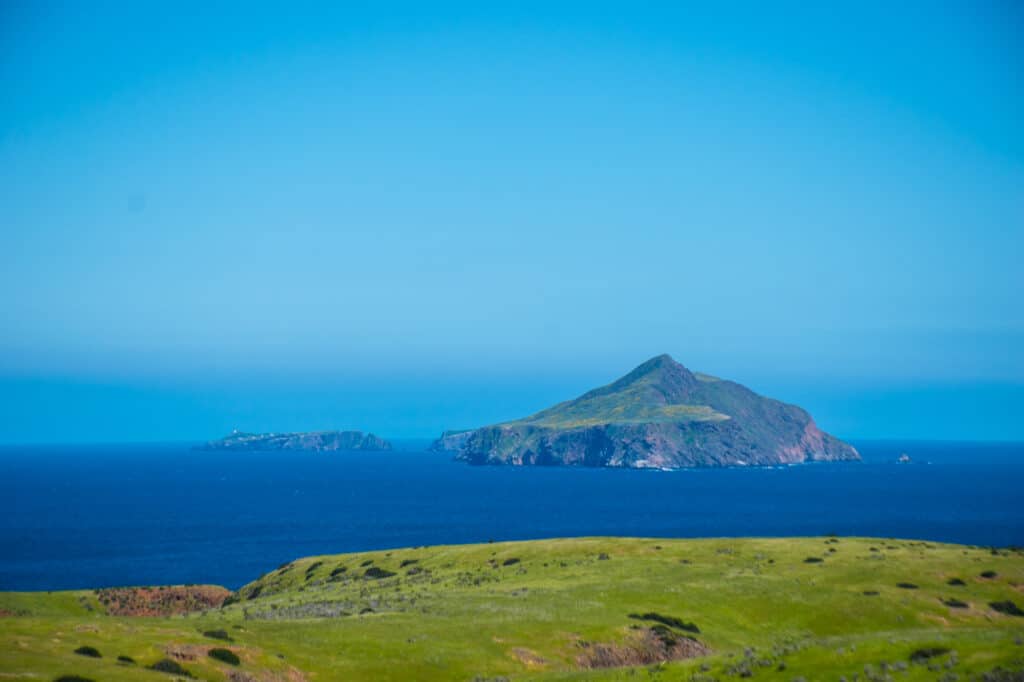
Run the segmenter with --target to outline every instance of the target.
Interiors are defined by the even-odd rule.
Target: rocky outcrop
[[[207,450],[237,450],[254,451],[287,450],[326,451],[353,450],[373,451],[390,450],[392,446],[388,441],[369,433],[365,434],[360,431],[329,431],[298,433],[277,433],[255,434],[236,431],[224,438],[204,444],[197,449]]]
[[[560,465],[608,467],[663,468],[792,464],[812,461],[859,460],[856,449],[819,429],[808,413],[801,408],[760,396],[737,383],[691,372],[665,354],[643,364],[618,381],[521,420],[460,432],[447,432],[432,446],[473,464]]]

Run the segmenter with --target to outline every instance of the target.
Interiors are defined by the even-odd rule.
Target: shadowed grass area
[[[1013,608],[1023,604],[1024,556],[1020,552],[908,541],[846,538],[668,540],[584,538],[407,549],[298,559],[241,588],[237,602],[180,616],[136,617],[108,615],[94,592],[0,593],[0,634],[0,674],[50,680],[69,675],[98,680],[162,679],[150,668],[170,660],[200,679],[317,680],[629,679],[688,680],[759,678],[783,680],[893,677],[899,680],[934,680],[949,672],[964,681],[997,668],[1020,669],[1024,660],[1024,621]],[[823,563],[804,563],[821,550],[823,541],[837,550]],[[74,653],[84,645],[110,655],[95,659]],[[117,662],[116,656],[130,657],[137,666]],[[950,586],[951,579],[964,576],[964,585]]]

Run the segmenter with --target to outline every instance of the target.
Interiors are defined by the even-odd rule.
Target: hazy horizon
[[[73,7],[10,4],[0,9],[0,191],[0,443],[206,440],[232,430],[283,431],[356,428],[395,438],[422,437],[522,416],[615,379],[651,356],[667,352],[691,369],[715,374],[809,410],[822,428],[843,438],[1024,440],[1024,267],[1024,130],[1021,124],[1024,13],[1012,2],[825,6],[743,4],[721,9],[660,5],[477,6],[466,4],[294,7],[286,14],[242,4],[174,11],[123,4]]]

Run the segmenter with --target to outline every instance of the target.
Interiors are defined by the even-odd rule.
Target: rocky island
[[[603,467],[663,468],[776,465],[861,459],[855,448],[820,430],[807,412],[802,408],[758,395],[740,384],[691,371],[666,354],[645,362],[617,381],[522,419],[460,432],[447,431],[431,448],[455,454],[456,458],[473,464],[564,465]]]
[[[326,451],[352,450],[375,451],[390,450],[392,446],[388,441],[369,433],[365,434],[360,431],[327,431],[292,433],[268,433],[258,434],[241,432],[236,430],[224,438],[206,443],[197,448],[204,450],[232,450],[255,451],[286,450]]]

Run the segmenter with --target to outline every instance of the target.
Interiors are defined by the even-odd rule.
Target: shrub
[[[201,633],[206,637],[226,641],[232,641],[232,639],[227,631],[223,629],[217,629],[215,630],[208,630]]]
[[[878,596],[879,592],[875,590],[866,590],[861,593],[865,596]]]
[[[374,566],[372,566],[366,570],[364,574],[364,578],[371,579],[381,579],[394,576],[396,573]]]
[[[336,577],[343,574],[348,570],[346,566],[339,566],[331,571],[330,576],[332,578]]]
[[[102,656],[100,652],[95,648],[91,646],[81,646],[73,651],[75,653],[84,656],[96,658],[101,658]]]
[[[917,663],[921,663],[938,656],[948,653],[950,649],[946,647],[927,647],[913,651],[910,656],[911,662]]]
[[[124,655],[120,655],[116,658],[118,662],[126,664],[134,664],[136,663],[134,659],[128,656]]]
[[[603,552],[598,555],[598,560],[609,560],[610,558],[608,554]]]
[[[400,568],[404,568],[418,563],[420,559],[405,559],[400,564]]]
[[[987,570],[979,574],[982,578],[990,579],[998,577],[998,573],[992,570]]]
[[[373,563],[373,559],[367,559],[360,564],[361,567],[365,567],[369,566]]]
[[[943,600],[943,603],[947,606],[953,608],[968,608],[969,605],[965,602],[956,599],[952,599]]]
[[[966,584],[962,579],[955,577],[947,580],[947,585],[954,586],[965,586]]]
[[[209,650],[208,655],[211,658],[232,665],[240,665],[240,659],[235,653],[228,649],[222,648],[214,648]]]
[[[94,682],[92,679],[77,675],[65,675],[55,678],[54,682]]]
[[[1007,615],[1016,616],[1024,616],[1024,611],[1013,602],[1007,599],[1006,601],[992,602],[988,604],[993,610]]]
[[[822,563],[824,559],[817,557],[808,557],[804,559],[804,563]]]
[[[147,667],[155,671],[181,675],[189,678],[193,677],[191,673],[174,660],[168,659],[162,659]]]
[[[502,562],[504,566],[508,566],[516,564],[520,562],[520,558],[508,558]]]
[[[918,589],[918,586],[916,584],[905,582],[900,582],[902,583],[897,583],[897,587],[904,589]]]
[[[651,621],[696,634],[700,634],[700,629],[695,623],[684,621],[678,617],[668,616],[654,612],[648,612],[641,614],[629,614],[629,617],[637,620]]]

